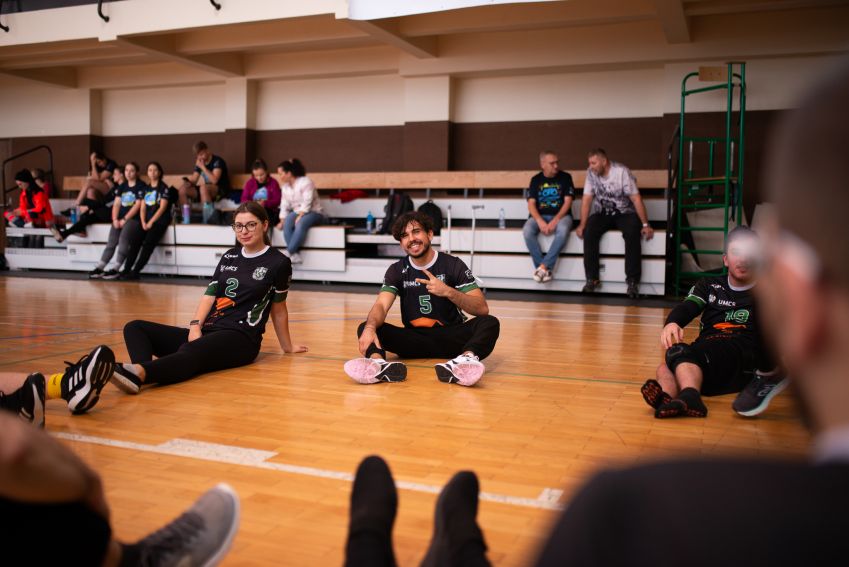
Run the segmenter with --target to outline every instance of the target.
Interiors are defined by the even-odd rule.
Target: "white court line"
[[[283,463],[267,462],[270,458],[277,456],[276,452],[182,439],[173,439],[158,445],[139,443],[71,433],[53,432],[53,436],[64,440],[153,453],[245,466],[294,474],[353,482],[354,475],[349,473]],[[528,498],[488,492],[481,492],[479,496],[481,500],[522,507],[560,511],[565,507],[558,502],[563,492],[557,489],[545,488],[537,498]],[[396,481],[396,488],[425,493],[438,494],[442,489],[438,486],[406,481]]]

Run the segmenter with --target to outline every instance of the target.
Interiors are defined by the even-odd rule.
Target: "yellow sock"
[[[61,398],[61,381],[65,373],[57,373],[50,375],[46,383],[46,394],[48,399],[57,399]]]

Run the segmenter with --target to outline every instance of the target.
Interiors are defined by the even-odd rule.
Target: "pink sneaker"
[[[380,382],[400,382],[406,380],[407,369],[405,364],[397,361],[389,362],[382,359],[360,358],[347,361],[344,365],[344,369],[347,375],[355,381],[362,384],[372,384]]]
[[[472,386],[480,380],[485,370],[485,366],[479,360],[477,356],[472,356],[464,354],[444,363],[440,363],[435,365],[437,377],[441,382],[448,383],[457,383],[464,386]]]

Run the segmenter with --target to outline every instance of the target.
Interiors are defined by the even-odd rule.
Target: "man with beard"
[[[415,211],[402,215],[393,225],[392,233],[408,256],[388,267],[379,295],[366,320],[358,326],[359,350],[364,357],[348,361],[344,367],[347,374],[358,383],[397,382],[406,380],[407,368],[402,361],[386,361],[386,351],[394,352],[401,358],[447,358],[451,360],[435,365],[436,375],[441,382],[472,386],[482,377],[485,367],[480,361],[491,353],[499,334],[499,321],[490,315],[486,300],[471,271],[459,258],[435,251],[431,246],[433,227],[431,217]],[[384,323],[395,298],[400,296],[403,327]],[[463,312],[475,315],[468,321]]]
[[[649,224],[645,205],[642,200],[633,175],[625,165],[609,160],[604,149],[596,148],[588,153],[588,168],[582,198],[580,222],[574,233],[584,240],[584,260],[586,283],[582,291],[586,293],[594,292],[601,286],[600,275],[600,240],[604,233],[613,228],[620,230],[625,241],[625,269],[628,298],[638,297],[641,274],[641,236],[649,241],[653,236],[653,230]]]
[[[645,401],[655,409],[655,418],[683,417],[706,417],[708,411],[699,394],[712,396],[744,391],[734,403],[734,410],[744,416],[754,416],[765,410],[771,399],[787,386],[787,382],[762,342],[753,292],[756,276],[756,254],[759,243],[757,234],[742,225],[728,233],[723,261],[728,270],[728,275],[703,278],[692,287],[685,300],[671,311],[661,334],[661,344],[665,350],[665,361],[657,369],[657,380],[650,379],[640,388]],[[692,344],[683,343],[684,329],[701,312],[700,335]]]

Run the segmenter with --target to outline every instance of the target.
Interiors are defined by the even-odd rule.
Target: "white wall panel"
[[[257,130],[265,130],[366,126],[400,125],[404,123],[405,97],[403,79],[393,74],[367,77],[282,81],[261,81],[257,88]]]
[[[491,122],[658,116],[662,113],[664,97],[664,69],[658,68],[638,70],[495,77],[476,77],[456,80],[453,115],[455,122]]]
[[[0,89],[0,138],[13,137],[72,135],[88,134],[91,127],[91,116],[89,98],[90,92],[84,88],[75,90],[41,85],[4,77]]]
[[[225,131],[225,85],[221,83],[201,86],[120,90],[105,90],[102,95],[102,132],[104,136],[142,135]]]

